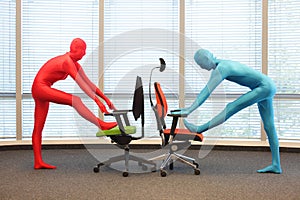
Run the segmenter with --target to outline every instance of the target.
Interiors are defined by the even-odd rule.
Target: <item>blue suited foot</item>
[[[259,173],[270,173],[281,174],[282,172],[282,170],[280,166],[275,165],[272,165],[268,166],[262,169],[256,171]]]
[[[185,119],[184,118],[184,123],[187,129],[192,132],[199,132],[197,131],[199,127],[191,123],[190,123]]]

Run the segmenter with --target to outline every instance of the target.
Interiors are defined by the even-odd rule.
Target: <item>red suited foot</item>
[[[104,121],[100,122],[100,126],[101,130],[108,130],[115,127],[116,125],[117,127],[117,122],[102,122]]]
[[[34,165],[34,169],[56,169],[56,166],[51,165],[43,162],[38,162],[40,163],[35,163]]]

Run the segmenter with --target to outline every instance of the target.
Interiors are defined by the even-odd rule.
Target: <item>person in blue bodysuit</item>
[[[196,109],[203,104],[213,91],[224,79],[252,89],[250,91],[244,94],[234,101],[226,105],[225,109],[212,119],[203,125],[197,126],[185,120],[184,121],[185,126],[191,131],[194,132],[202,133],[221,124],[238,112],[243,109],[256,103],[257,103],[259,111],[268,139],[272,155],[272,164],[264,168],[256,171],[262,173],[268,172],[271,173],[282,173],[280,162],[279,147],[279,143],[274,123],[273,98],[276,92],[276,87],[273,81],[269,77],[245,65],[235,61],[218,59],[210,52],[205,49],[200,49],[195,53],[194,58],[195,62],[202,68],[209,71],[212,70],[211,75],[208,82],[204,88],[199,94],[191,106],[184,108],[172,113],[189,114],[191,113]]]

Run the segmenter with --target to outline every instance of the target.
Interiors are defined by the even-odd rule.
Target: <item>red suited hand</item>
[[[96,102],[98,106],[102,113],[109,113],[106,108],[104,104],[100,101],[98,101]]]
[[[116,110],[116,108],[113,103],[109,100],[106,101],[106,102],[108,106],[111,110]]]

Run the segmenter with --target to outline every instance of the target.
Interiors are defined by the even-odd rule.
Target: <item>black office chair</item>
[[[127,177],[129,173],[129,160],[135,161],[146,170],[147,168],[147,164],[153,166],[152,171],[156,171],[156,163],[153,162],[146,159],[135,156],[129,154],[129,149],[130,151],[129,145],[132,140],[138,140],[144,137],[144,93],[143,88],[142,81],[141,77],[137,76],[136,83],[133,100],[132,109],[130,110],[116,110],[111,113],[105,115],[115,116],[118,126],[109,130],[99,130],[96,135],[99,137],[106,136],[110,137],[111,141],[124,148],[124,155],[120,155],[109,159],[103,162],[101,162],[94,167],[94,171],[95,173],[99,172],[101,166],[107,165],[108,166],[114,162],[118,162],[124,160],[125,162],[125,169],[122,176]],[[132,112],[135,120],[141,117],[141,137],[135,137],[131,135],[136,133],[136,126],[131,126],[128,117],[128,112]]]
[[[195,160],[195,159],[178,153],[178,151],[186,149],[191,145],[191,140],[198,141],[203,141],[203,136],[202,134],[190,132],[188,129],[177,128],[178,121],[180,117],[187,117],[187,115],[173,114],[167,114],[168,110],[168,106],[167,101],[159,83],[157,82],[154,83],[155,92],[156,100],[156,105],[154,105],[151,96],[151,77],[154,67],[151,72],[149,86],[149,94],[151,106],[156,118],[157,126],[162,142],[162,147],[168,149],[168,152],[162,155],[156,157],[148,160],[154,161],[155,160],[163,160],[163,161],[160,167],[160,173],[163,178],[167,175],[166,167],[169,166],[169,170],[173,170],[174,164],[172,163],[176,160],[182,161],[181,162],[190,166],[194,169],[194,174],[199,176],[200,172],[199,165]],[[166,128],[165,117],[167,116],[172,117],[172,125],[170,129]],[[164,66],[160,68],[161,73],[165,69],[165,64],[163,60]]]

